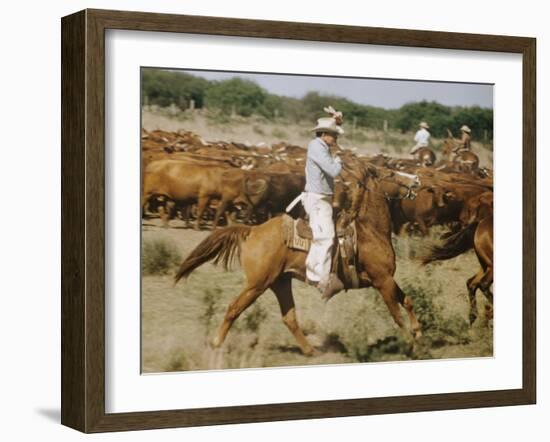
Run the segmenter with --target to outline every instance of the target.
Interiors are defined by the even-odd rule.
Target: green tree
[[[173,103],[178,105],[183,108],[188,107],[191,99],[195,101],[195,106],[199,108],[203,107],[204,101],[204,94],[210,83],[208,80],[181,72],[149,68],[143,68],[141,77],[142,81],[141,89],[143,97],[147,97],[149,103],[165,107]]]
[[[430,131],[434,136],[441,137],[446,136],[446,129],[452,127],[451,108],[440,104],[436,102],[421,101],[403,105],[399,110],[396,122],[397,128],[404,132],[414,131],[418,128],[418,124],[422,121],[426,121],[430,126]]]
[[[216,108],[228,113],[234,109],[237,114],[244,116],[249,116],[260,111],[267,97],[267,93],[258,85],[254,82],[238,78],[234,78],[227,80],[214,82],[207,91],[205,97],[205,103],[208,108]]]
[[[453,110],[452,121],[452,129],[456,137],[462,125],[467,125],[472,131],[472,136],[474,139],[483,140],[484,132],[487,131],[488,140],[493,138],[493,111],[490,109],[485,109],[478,106],[474,106],[472,107],[458,107]]]

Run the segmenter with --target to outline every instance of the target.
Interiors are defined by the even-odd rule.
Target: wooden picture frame
[[[63,424],[84,432],[98,432],[348,416],[528,404],[536,403],[536,143],[536,41],[532,38],[332,25],[98,10],[86,10],[62,18],[62,401],[61,420]],[[500,52],[521,54],[523,71],[523,314],[523,380],[521,389],[504,390],[290,403],[108,414],[105,410],[105,98],[105,33],[107,29],[150,31],[382,45]]]

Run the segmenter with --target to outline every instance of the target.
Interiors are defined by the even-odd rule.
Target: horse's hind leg
[[[233,323],[245,309],[249,307],[265,290],[265,288],[253,287],[247,286],[239,295],[239,296],[232,301],[228,308],[223,321],[217,333],[212,342],[212,346],[216,348],[220,347],[223,343]]]
[[[493,319],[493,294],[490,287],[493,282],[493,271],[492,267],[488,267],[480,283],[480,287],[484,294],[487,299],[488,303],[485,308],[486,316],[487,319]]]
[[[282,274],[270,287],[275,294],[279,303],[283,321],[293,335],[296,339],[301,350],[305,355],[309,356],[314,353],[314,349],[307,340],[300,327],[297,321],[295,305],[292,292],[291,281],[291,277],[287,274]]]
[[[409,317],[412,330],[412,337],[421,337],[421,328],[415,314],[414,315],[412,300],[407,296],[403,292],[391,276],[387,276],[381,280],[373,280],[373,286],[379,290],[395,322],[401,329],[406,339],[410,340],[411,334],[406,328],[402,317],[399,303],[407,310]]]
[[[478,314],[477,307],[476,292],[482,279],[485,272],[481,267],[480,270],[472,277],[467,281],[467,286],[469,298],[470,306],[469,320],[471,326],[477,318]]]

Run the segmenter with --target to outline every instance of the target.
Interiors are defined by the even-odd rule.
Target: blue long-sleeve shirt
[[[320,138],[315,138],[309,144],[307,150],[307,156],[305,169],[306,179],[305,191],[314,193],[332,195],[334,190],[334,178],[340,174],[342,167],[340,163],[334,160],[330,153],[328,145]]]

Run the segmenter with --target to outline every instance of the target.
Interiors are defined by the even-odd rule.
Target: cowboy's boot
[[[322,299],[327,302],[336,294],[345,288],[343,283],[338,277],[336,273],[331,273],[326,283],[327,284],[320,284],[319,288],[322,292]]]

